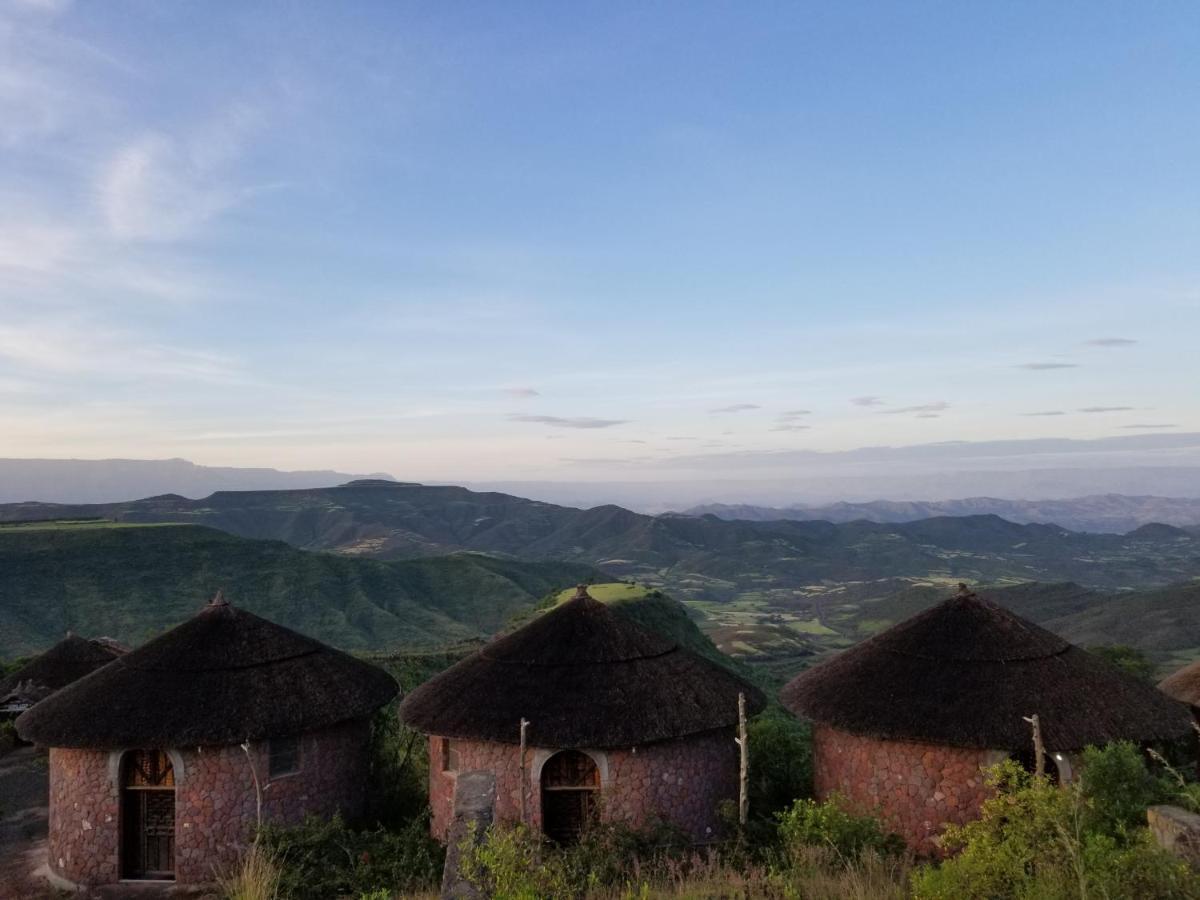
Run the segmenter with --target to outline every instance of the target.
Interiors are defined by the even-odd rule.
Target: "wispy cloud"
[[[508,418],[513,421],[548,425],[554,427],[578,429],[597,429],[611,427],[626,424],[628,420],[619,420],[584,417],[563,417],[547,415],[532,415],[512,414]]]
[[[920,417],[932,417],[936,414],[950,408],[950,404],[945,401],[936,401],[930,403],[880,411],[881,414],[895,415],[904,414],[916,414]]]
[[[1100,347],[1125,347],[1137,344],[1139,342],[1135,339],[1116,337],[1106,337],[1093,339],[1086,341],[1086,345]]]
[[[780,432],[799,431],[810,430],[811,426],[799,424],[781,424],[769,429],[774,432]]]
[[[777,418],[782,422],[792,421],[805,416],[811,415],[811,410],[805,409],[794,409],[780,412]]]
[[[1036,371],[1044,371],[1064,369],[1077,368],[1078,364],[1073,363],[1055,362],[1031,362],[1022,364],[1013,367],[1027,370]]]
[[[1082,413],[1102,413],[1132,411],[1136,407],[1128,406],[1091,406],[1078,409]]]
[[[882,405],[884,401],[880,397],[873,395],[865,395],[852,398],[850,401],[853,405],[867,407]]]
[[[1125,429],[1168,429],[1178,427],[1177,423],[1137,423],[1120,426]]]
[[[541,396],[539,391],[530,387],[510,387],[502,389],[502,392],[511,397],[521,399],[532,398]]]
[[[179,136],[150,130],[124,144],[110,159],[98,178],[96,189],[103,215],[112,233],[118,238],[163,241],[187,236],[213,218],[262,188],[235,184],[231,168],[240,160],[252,138],[265,127],[267,120],[255,104],[235,101]]]
[[[1065,412],[1060,410],[1050,410],[1046,411],[1041,411],[1022,413],[1023,416],[1032,417],[1046,417],[1061,416],[1065,415]]]
[[[730,413],[735,413],[759,409],[761,408],[758,404],[748,403],[738,403],[712,409],[709,412],[715,414]]]

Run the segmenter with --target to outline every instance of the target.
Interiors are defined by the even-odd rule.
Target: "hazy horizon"
[[[943,472],[976,473],[941,486],[995,483],[1018,491],[1015,470],[1083,469],[1077,484],[1140,483],[1116,470],[1197,465],[1200,304],[1200,118],[1200,6],[798,4],[749,10],[720,4],[494,5],[186,5],[0,0],[0,457],[190,458],[208,465],[392,473],[405,480],[469,483],[752,483],[803,494],[920,489]]]

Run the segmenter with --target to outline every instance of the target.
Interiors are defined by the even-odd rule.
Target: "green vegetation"
[[[980,820],[947,830],[946,845],[959,853],[939,866],[923,866],[913,877],[913,895],[920,900],[987,900],[998,898],[1052,900],[1091,897],[1170,900],[1200,898],[1200,878],[1185,862],[1156,847],[1144,825],[1145,803],[1152,795],[1147,774],[1135,747],[1120,744],[1101,750],[1090,750],[1084,768],[1095,765],[1098,774],[1061,788],[1044,779],[1035,779],[1010,760],[993,769],[988,780],[998,793],[984,803]]]
[[[1155,666],[1142,652],[1130,646],[1119,644],[1109,644],[1089,647],[1089,651],[1105,659],[1128,674],[1145,681],[1154,682]]]
[[[392,562],[300,551],[282,542],[246,539],[201,527],[68,527],[0,529],[0,655],[28,654],[44,650],[69,630],[88,636],[107,635],[135,646],[190,617],[220,588],[235,604],[345,649],[366,650],[437,645],[484,636],[496,630],[514,611],[532,606],[552,590],[597,576],[596,570],[581,564],[504,560],[477,554]]]

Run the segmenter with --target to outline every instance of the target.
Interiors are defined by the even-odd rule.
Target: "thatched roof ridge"
[[[403,721],[429,735],[517,743],[521,718],[529,720],[527,737],[532,746],[610,748],[640,745],[718,729],[737,723],[737,693],[745,693],[750,713],[766,705],[762,693],[730,671],[618,615],[581,589],[578,595],[505,637],[499,638],[416,689],[400,705]]]
[[[1194,707],[1200,707],[1200,659],[1180,668],[1158,683],[1158,689],[1177,700]]]
[[[1071,750],[1120,739],[1140,741],[1172,739],[1189,733],[1191,718],[1186,708],[1147,684],[990,601],[965,591],[802,673],[783,689],[780,700],[795,713],[858,735],[969,747],[1012,750],[1030,745],[1030,725],[1023,719],[1037,713],[1048,750]]]
[[[45,746],[112,748],[135,746],[194,746],[227,744],[306,732],[370,714],[398,693],[396,682],[385,671],[315,640],[228,604],[219,596],[196,616],[36,705],[16,720],[21,737]]]
[[[0,699],[15,694],[19,687],[23,695],[43,697],[61,689],[107,664],[126,652],[126,648],[107,639],[88,639],[69,633],[63,640],[0,680]]]

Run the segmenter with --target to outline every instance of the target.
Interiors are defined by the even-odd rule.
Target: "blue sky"
[[[185,457],[204,463],[392,472],[413,479],[664,477],[678,458],[746,459],[756,454],[925,443],[1200,432],[1195,336],[1200,330],[1200,7],[1190,3],[256,4],[0,0],[0,456]]]

